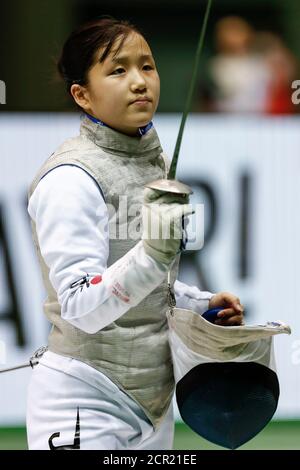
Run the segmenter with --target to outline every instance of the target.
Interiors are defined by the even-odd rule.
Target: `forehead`
[[[138,33],[132,32],[125,39],[120,49],[119,48],[122,41],[123,37],[119,37],[115,42],[106,60],[112,61],[117,58],[125,56],[135,58],[133,57],[138,57],[142,55],[152,55],[151,50],[146,40]]]

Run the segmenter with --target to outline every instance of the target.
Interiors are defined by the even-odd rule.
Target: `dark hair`
[[[106,15],[94,20],[90,21],[81,25],[78,29],[74,30],[66,41],[63,47],[62,52],[57,64],[58,70],[66,85],[67,90],[70,94],[70,89],[72,84],[76,83],[83,85],[87,85],[87,75],[89,70],[95,61],[95,53],[101,47],[106,47],[98,61],[103,62],[110,52],[112,47],[117,39],[121,37],[122,39],[115,54],[117,54],[122,47],[125,40],[131,32],[135,32],[139,34],[143,35],[134,25],[125,20],[118,20],[110,16]]]

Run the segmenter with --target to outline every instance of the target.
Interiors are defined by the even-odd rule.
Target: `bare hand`
[[[244,308],[241,304],[239,298],[232,294],[228,292],[221,292],[214,295],[209,302],[209,308],[223,308],[218,314],[218,319],[214,323],[218,325],[225,326],[234,326],[243,324],[243,316]]]

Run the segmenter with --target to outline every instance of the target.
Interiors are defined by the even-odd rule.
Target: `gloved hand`
[[[183,246],[182,241],[184,234],[183,228],[184,224],[183,217],[194,213],[195,212],[189,204],[189,195],[178,194],[156,190],[149,188],[144,188],[144,202],[142,210],[143,224],[143,232],[142,237],[144,248],[147,254],[157,261],[166,264],[171,264],[175,257],[181,250]]]

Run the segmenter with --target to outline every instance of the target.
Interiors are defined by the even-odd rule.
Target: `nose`
[[[146,89],[146,82],[145,78],[141,72],[139,70],[135,69],[132,71],[131,78],[131,90],[134,92],[138,90],[142,90]]]

